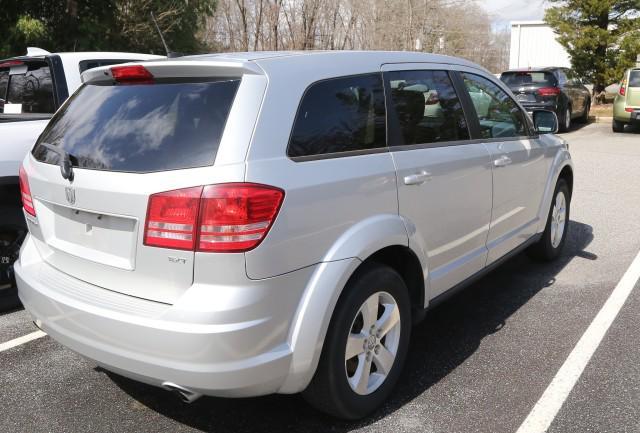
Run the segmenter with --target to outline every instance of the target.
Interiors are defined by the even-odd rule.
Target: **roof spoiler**
[[[26,56],[41,56],[51,54],[51,53],[43,49],[36,47],[27,47],[27,51]]]

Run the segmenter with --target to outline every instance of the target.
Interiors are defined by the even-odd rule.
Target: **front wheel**
[[[397,381],[403,365],[408,347],[412,322],[408,290],[401,276],[390,267],[377,264],[366,264],[350,280],[335,309],[324,343],[318,368],[309,386],[303,393],[304,398],[314,407],[336,417],[346,419],[358,419],[372,412],[386,400]]]
[[[564,178],[558,180],[549,212],[545,229],[539,241],[530,247],[529,251],[531,256],[536,259],[543,261],[551,261],[557,258],[565,245],[570,212],[570,201],[571,197],[567,183]]]

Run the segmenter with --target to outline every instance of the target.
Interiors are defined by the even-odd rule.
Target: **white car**
[[[23,159],[44,129],[52,115],[81,84],[81,73],[92,68],[133,61],[160,59],[160,56],[134,53],[110,52],[91,52],[51,53],[38,48],[29,48],[26,55],[7,59],[0,61],[0,298],[13,295],[9,292],[13,288],[12,265],[18,255],[18,248],[26,230],[20,204],[18,182],[18,170]]]
[[[196,56],[86,71],[85,84],[55,116],[22,165],[22,197],[30,231],[15,267],[20,297],[36,323],[53,338],[111,371],[179,393],[186,402],[204,395],[232,397],[301,392],[316,408],[342,418],[362,418],[384,402],[401,374],[413,324],[442,299],[526,247],[537,257],[547,261],[559,257],[566,239],[574,170],[566,142],[553,134],[559,125],[555,113],[536,109],[530,118],[505,85],[476,64],[457,58],[408,52],[259,52]],[[425,88],[436,90],[443,120],[425,119]],[[479,89],[488,100],[481,105],[470,94]],[[392,83],[409,82],[415,87],[391,88]]]

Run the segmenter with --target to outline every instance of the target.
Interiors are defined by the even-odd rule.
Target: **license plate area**
[[[135,251],[137,236],[137,218],[106,214],[72,208],[42,201],[43,206],[38,207],[38,217],[45,241],[52,249],[64,252],[83,259],[113,267],[129,270],[135,270]]]
[[[520,102],[536,102],[535,96],[533,95],[521,93],[516,95],[516,99]]]

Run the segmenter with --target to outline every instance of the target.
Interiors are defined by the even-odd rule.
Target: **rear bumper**
[[[521,104],[528,112],[532,112],[535,110],[547,110],[552,111],[558,114],[558,107],[557,103],[553,102],[549,102],[545,103],[541,102],[529,103],[525,102],[521,102]]]
[[[169,305],[141,299],[109,291],[78,280],[53,268],[41,260],[29,238],[15,267],[20,299],[40,327],[56,340],[107,369],[139,381],[158,386],[167,381],[201,394],[228,397],[254,396],[277,392],[289,375],[292,352],[287,336],[301,295],[315,267],[310,267],[271,279],[248,282],[241,287],[228,287],[221,296],[211,297],[211,287],[193,286],[187,293],[188,302]],[[287,291],[293,300],[269,300],[269,296],[277,295]],[[265,311],[265,304],[269,306],[270,312]]]

